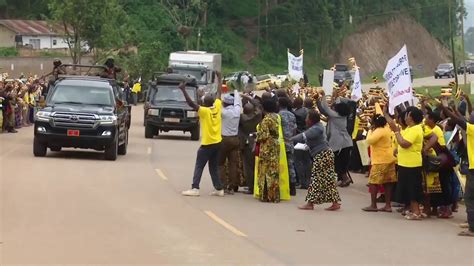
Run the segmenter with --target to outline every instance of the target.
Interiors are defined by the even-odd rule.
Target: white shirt
[[[241,111],[241,102],[240,95],[236,89],[234,92],[234,105],[230,105],[226,107],[223,107],[222,111],[222,136],[237,136],[238,134],[239,123]]]

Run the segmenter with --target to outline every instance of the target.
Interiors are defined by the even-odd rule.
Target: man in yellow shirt
[[[194,102],[188,94],[186,90],[186,85],[184,82],[179,85],[189,106],[199,113],[198,114],[202,132],[201,145],[198,150],[194,172],[192,188],[182,192],[182,195],[187,196],[199,196],[200,183],[204,167],[208,163],[209,170],[215,191],[211,192],[211,196],[224,196],[223,186],[219,177],[218,170],[218,156],[222,139],[221,131],[222,125],[222,119],[221,115],[222,105],[221,97],[222,85],[222,78],[220,73],[216,73],[218,80],[218,84],[216,98],[211,94],[209,93],[204,96],[203,105],[201,106]]]
[[[465,189],[464,194],[464,200],[466,207],[467,216],[468,224],[468,230],[463,231],[458,234],[461,236],[467,236],[474,237],[474,124],[466,122],[465,118],[454,113],[448,109],[447,99],[443,99],[441,103],[438,106],[440,109],[467,133],[466,147],[467,149],[469,165],[469,174],[466,179]]]
[[[140,84],[141,78],[135,82],[132,88],[131,92],[133,104],[134,105],[136,106],[138,101],[138,93],[142,92],[141,91],[141,82]]]

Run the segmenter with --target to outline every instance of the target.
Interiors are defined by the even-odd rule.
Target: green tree
[[[98,49],[107,49],[119,47],[124,44],[124,40],[126,37],[127,28],[125,23],[127,19],[126,15],[121,7],[116,0],[109,0],[105,1],[99,0],[49,0],[49,7],[53,20],[59,23],[63,26],[65,32],[65,36],[70,49],[70,55],[74,64],[80,63],[86,44],[90,51],[98,51]]]
[[[161,0],[161,4],[168,14],[170,18],[177,26],[177,31],[182,37],[185,41],[186,49],[187,51],[189,48],[189,40],[194,28],[198,25],[198,23],[203,16],[208,4],[203,0]]]
[[[469,27],[465,34],[465,49],[467,52],[474,53],[474,27]]]

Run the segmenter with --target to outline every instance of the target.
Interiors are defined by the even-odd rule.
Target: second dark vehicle
[[[186,89],[192,100],[198,102],[198,90],[196,80],[190,76],[179,74],[162,74],[154,79],[147,93],[144,113],[145,123],[145,138],[152,138],[161,132],[176,131],[191,132],[191,140],[200,140],[200,126],[197,112],[189,107],[182,92],[178,87],[181,82],[186,80]]]

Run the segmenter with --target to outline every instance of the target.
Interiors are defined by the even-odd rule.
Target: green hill
[[[446,0],[336,0],[163,0],[114,0],[123,13],[120,18],[112,21],[118,25],[109,25],[103,29],[120,29],[121,42],[115,42],[125,46],[138,46],[138,54],[119,53],[119,62],[129,68],[132,74],[146,75],[154,71],[163,69],[166,65],[169,52],[186,49],[193,50],[197,49],[222,53],[224,72],[248,69],[257,74],[269,72],[278,73],[285,71],[287,67],[286,49],[290,48],[293,53],[297,53],[303,47],[305,51],[305,72],[316,73],[321,69],[330,66],[345,36],[363,27],[369,27],[402,15],[411,16],[443,44],[449,44],[448,9]],[[6,18],[52,18],[48,5],[52,0],[2,0],[0,4],[0,14]],[[452,1],[455,6],[452,14],[458,15],[459,9],[456,1]],[[107,43],[106,39],[98,43]],[[64,0],[69,3],[74,0]],[[94,2],[99,0],[88,0]]]

